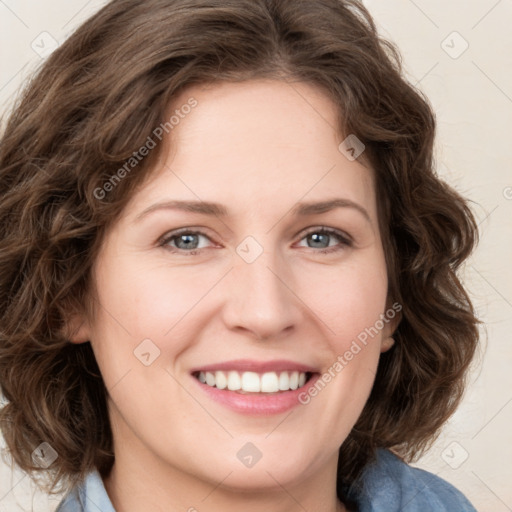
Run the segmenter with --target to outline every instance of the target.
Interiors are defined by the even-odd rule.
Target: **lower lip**
[[[315,373],[304,386],[295,390],[291,390],[274,394],[243,394],[225,389],[223,390],[202,383],[192,375],[193,379],[208,396],[217,402],[236,412],[251,415],[273,415],[286,412],[297,406],[303,404],[298,400],[301,394],[306,394],[308,390],[316,381],[321,376]]]

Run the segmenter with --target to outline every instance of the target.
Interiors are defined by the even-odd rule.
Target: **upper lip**
[[[191,370],[191,373],[200,372],[228,371],[231,370],[243,372],[248,371],[259,373],[270,372],[291,371],[308,372],[315,373],[319,371],[316,368],[297,362],[285,360],[260,361],[244,359],[239,359],[211,364],[195,368]]]

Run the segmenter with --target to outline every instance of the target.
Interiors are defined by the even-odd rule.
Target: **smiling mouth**
[[[315,373],[309,372],[303,372],[294,370],[274,372],[273,371],[261,373],[248,371],[242,372],[233,370],[231,371],[198,371],[191,374],[203,384],[221,390],[233,391],[242,394],[276,394],[298,389],[306,385]]]

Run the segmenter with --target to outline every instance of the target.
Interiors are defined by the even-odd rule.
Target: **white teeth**
[[[291,373],[290,380],[290,388],[293,390],[297,389],[298,385],[299,377],[299,372],[295,371]]]
[[[306,382],[306,373],[297,371],[267,372],[263,374],[259,374],[255,372],[221,371],[213,372],[199,372],[198,378],[200,382],[219,389],[227,389],[233,391],[237,391],[253,393],[275,393],[281,391],[293,390],[303,386]]]
[[[241,387],[243,391],[254,392],[261,392],[261,385],[260,378],[258,374],[254,372],[244,372],[242,375]]]
[[[241,389],[241,379],[239,373],[235,371],[230,371],[228,374],[227,381],[227,385],[228,389],[233,391]]]
[[[279,390],[288,390],[290,389],[289,382],[289,376],[287,372],[281,372],[279,378]]]
[[[216,381],[216,379],[215,375],[209,372],[207,372],[206,375],[206,384],[210,386],[214,386]]]
[[[275,392],[279,391],[279,387],[278,382],[279,382],[277,374],[274,372],[268,372],[263,374],[261,378],[261,392]]]
[[[224,372],[218,371],[216,372],[215,373],[215,381],[214,386],[215,384],[218,389],[225,389],[227,386],[227,378]]]

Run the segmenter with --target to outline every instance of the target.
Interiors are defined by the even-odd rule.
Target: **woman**
[[[10,117],[0,148],[0,383],[7,402],[1,413],[2,430],[13,459],[25,471],[50,477],[49,490],[69,491],[58,511],[218,510],[327,511],[474,511],[467,499],[446,481],[406,464],[428,447],[461,399],[466,371],[478,344],[477,318],[456,271],[472,250],[477,238],[476,224],[464,198],[437,177],[433,168],[434,115],[426,100],[402,78],[397,50],[378,36],[370,15],[359,2],[331,0],[114,0],[81,26],[47,61]]]

